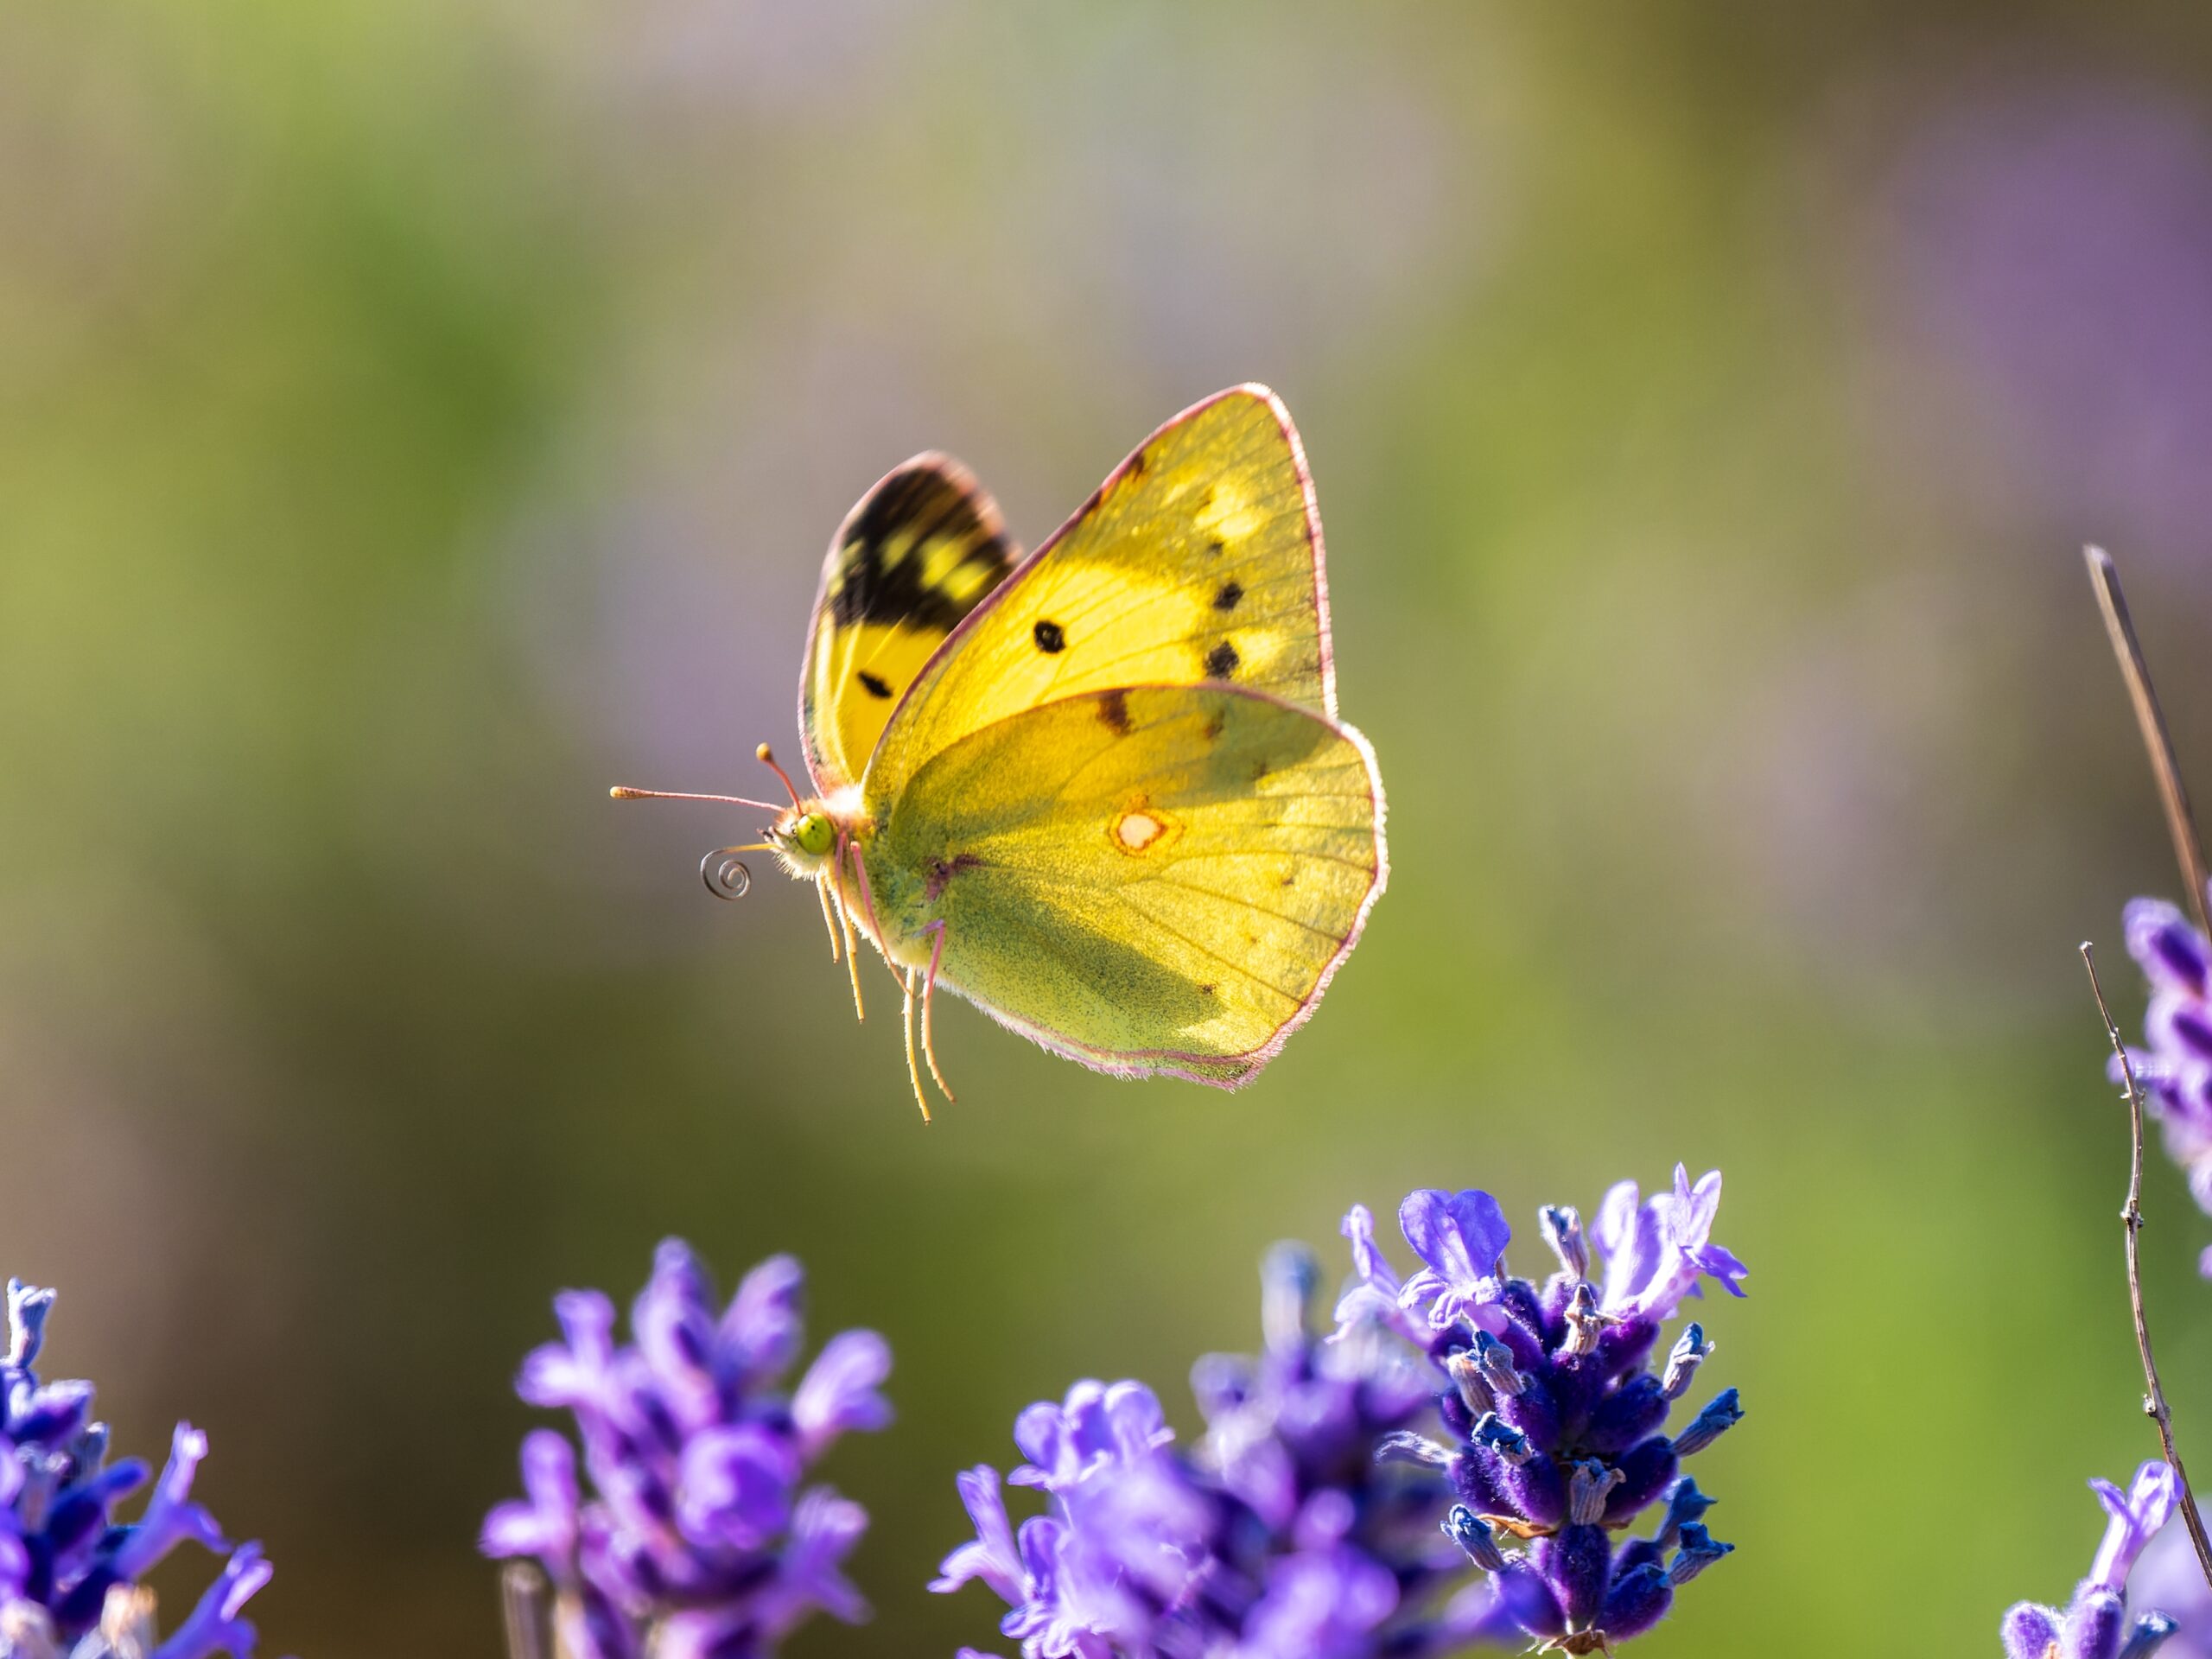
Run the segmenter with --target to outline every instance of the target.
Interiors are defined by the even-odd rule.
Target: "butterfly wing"
[[[1170,1074],[1232,1088],[1249,1079],[1315,1006],[1385,883],[1382,791],[1370,749],[1358,733],[1291,702],[1234,686],[1132,687],[1064,697],[971,732],[930,760],[913,778],[868,852],[886,932],[910,960],[926,956],[934,924],[944,925],[940,981],[1043,1046],[1100,1070],[1127,1075]]]
[[[1217,394],[1170,421],[1132,454],[1063,528],[982,602],[925,669],[892,721],[867,780],[870,799],[889,800],[926,761],[959,739],[1010,715],[1057,698],[1120,686],[1224,682],[1260,690],[1334,717],[1321,528],[1303,452],[1286,410],[1266,387],[1242,386]]]
[[[925,453],[886,475],[852,510],[833,540],[825,564],[801,683],[800,720],[809,770],[824,794],[860,779],[877,740],[923,666],[963,620],[1004,580],[1020,555],[1003,533],[997,506],[961,464],[941,454]]]

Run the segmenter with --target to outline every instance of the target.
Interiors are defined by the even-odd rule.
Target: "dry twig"
[[[2112,645],[2137,716],[2194,915],[2201,930],[2212,937],[2212,920],[2208,919],[2205,859],[2172,744],[2113,561],[2102,550],[2091,545],[2083,551]],[[2144,1222],[2140,1202],[2145,1134],[2143,1101],[2126,1050],[2097,979],[2092,947],[2086,943],[2080,946],[2095,1001],[2124,1081],[2131,1124],[2131,1170],[2122,1214],[2131,1312],[2145,1382],[2145,1410],[2155,1421],[2164,1456],[2179,1485],[2182,1516],[2209,1587],[2212,1586],[2212,1547],[2176,1446],[2147,1325],[2140,1277],[2139,1234]]]
[[[2212,1548],[2172,1435],[2170,1410],[2163,1391],[2147,1325],[2140,1276],[2139,1233],[2145,1222],[2139,1204],[2143,1160],[2144,1119],[2141,1098],[2120,1033],[2113,1021],[2097,979],[2092,946],[2085,942],[2080,948],[2107,1034],[2122,1070],[2132,1130],[2132,1157],[2129,1185],[2121,1214],[2125,1230],[2127,1278],[2131,1310],[2147,1389],[2143,1408],[2157,1426],[2165,1461],[2173,1471],[2179,1489],[2183,1517],[2209,1586],[2212,1586]]]

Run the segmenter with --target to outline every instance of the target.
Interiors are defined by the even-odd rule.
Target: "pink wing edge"
[[[1003,1027],[1051,1052],[1103,1073],[1127,1078],[1173,1077],[1234,1092],[1251,1082],[1313,1014],[1337,973],[1361,937],[1371,910],[1387,887],[1389,871],[1385,823],[1387,804],[1372,745],[1357,728],[1335,719],[1316,716],[1353,745],[1364,763],[1370,792],[1377,863],[1369,887],[1345,935],[1311,990],[1289,1017],[1260,1046],[1235,1055],[1205,1055],[1175,1050],[1112,1051],[1093,1048],[1022,1020],[971,995],[948,975],[939,975],[938,985],[962,996]],[[1313,710],[1267,693],[1244,690],[1243,694],[1313,715]],[[1198,1068],[1236,1068],[1232,1076],[1210,1075]]]

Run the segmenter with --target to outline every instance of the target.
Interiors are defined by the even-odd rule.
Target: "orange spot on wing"
[[[1138,798],[1124,806],[1108,823],[1108,837],[1117,851],[1129,856],[1143,856],[1173,839],[1180,832],[1181,825],[1176,819]]]
[[[1158,818],[1142,811],[1132,811],[1123,816],[1116,825],[1116,836],[1128,851],[1141,853],[1166,832],[1166,825]]]

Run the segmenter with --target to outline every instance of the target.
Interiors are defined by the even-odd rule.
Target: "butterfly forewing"
[[[1003,532],[997,507],[965,468],[946,456],[932,454],[915,457],[881,480],[853,510],[833,542],[825,565],[802,683],[801,721],[810,771],[824,792],[860,780],[877,740],[923,667],[955,628],[1003,581],[1020,555]]]
[[[1056,699],[1116,687],[1229,683],[1334,715],[1320,527],[1302,451],[1286,410],[1267,389],[1249,385],[1218,394],[1167,423],[1130,455],[1077,515],[972,614],[926,668],[890,725],[866,779],[869,810],[888,810],[906,779],[954,741],[996,721]]]

